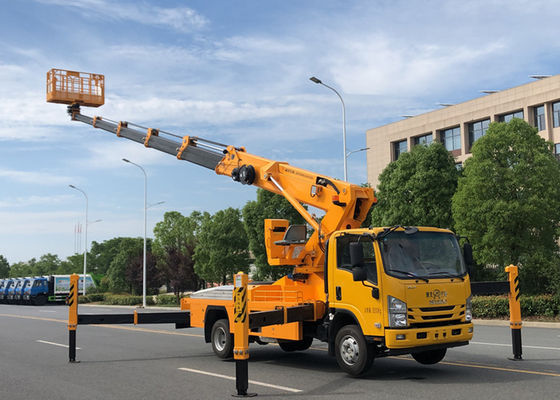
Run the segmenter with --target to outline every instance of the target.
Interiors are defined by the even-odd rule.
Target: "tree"
[[[10,272],[10,277],[22,277],[29,276],[33,275],[33,269],[36,262],[36,258],[32,258],[32,259],[26,262],[18,262],[14,264],[11,265]]]
[[[126,273],[132,260],[136,257],[141,256],[143,251],[143,238],[120,238],[120,241],[118,251],[116,255],[113,259],[107,272],[107,277],[109,281],[109,288],[114,291],[124,291],[131,292],[133,285],[127,278]]]
[[[87,265],[88,271],[99,274],[106,274],[113,260],[119,251],[121,242],[130,238],[117,237],[99,243],[95,241],[92,242],[91,248],[87,256]]]
[[[143,253],[139,255],[131,257],[125,270],[125,277],[130,284],[132,289],[132,294],[138,295],[143,293]],[[148,294],[152,294],[156,293],[162,283],[161,273],[157,267],[155,257],[151,251],[151,240],[147,239],[146,266],[146,291]]]
[[[248,272],[250,263],[248,247],[248,238],[241,219],[241,214],[239,209],[230,208],[218,211],[214,216],[204,215],[198,233],[198,239],[194,255],[196,273],[204,279],[211,282],[220,282],[224,284],[233,279],[233,275],[239,271]]]
[[[397,161],[391,163],[384,169],[379,178],[380,182],[376,192],[378,203],[374,206],[372,214],[372,226],[408,225],[453,228],[453,223],[451,207],[451,200],[457,186],[458,173],[453,157],[441,143],[433,143],[428,146],[420,145],[414,146],[410,152],[401,154]]]
[[[32,269],[32,275],[36,276],[49,275],[54,274],[60,266],[62,262],[58,256],[50,253],[48,253],[41,256],[38,261],[35,262]]]
[[[268,264],[264,237],[264,220],[268,218],[275,219],[285,219],[289,220],[291,224],[301,224],[305,223],[304,219],[284,197],[262,189],[257,189],[257,201],[248,201],[242,210],[244,227],[247,233],[249,248],[254,258],[254,264],[256,268],[256,272],[253,277],[255,280],[278,279],[286,274],[286,270],[281,266],[271,266]]]
[[[9,277],[10,273],[10,266],[6,258],[2,255],[0,255],[0,278],[5,278]]]
[[[198,229],[202,215],[198,212],[194,212],[188,217],[183,216],[181,213],[174,211],[164,213],[164,220],[157,223],[154,229],[154,238],[153,250],[157,260],[157,266],[163,277],[167,282],[168,286],[172,288],[178,299],[181,293],[187,290],[195,290],[199,288],[200,282],[198,276],[195,274],[193,257],[196,240],[195,234]]]
[[[469,237],[477,262],[487,265],[496,266],[500,269],[509,264],[520,266],[520,282],[525,292],[539,292],[550,290],[558,280],[559,271],[558,250],[558,224],[560,220],[560,165],[552,153],[552,145],[539,136],[536,129],[519,119],[514,119],[508,123],[492,123],[484,136],[476,141],[472,149],[472,157],[465,162],[463,176],[459,181],[458,189],[453,199],[453,212],[458,232]]]

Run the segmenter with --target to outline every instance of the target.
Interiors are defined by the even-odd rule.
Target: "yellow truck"
[[[104,79],[102,75],[52,69],[47,75],[47,101],[66,104],[72,120],[81,122],[172,155],[177,158],[211,169],[244,185],[252,185],[284,196],[303,217],[307,224],[290,226],[286,219],[265,220],[265,241],[269,264],[292,268],[288,274],[275,282],[249,284],[248,297],[250,341],[262,344],[276,342],[284,351],[302,351],[310,347],[314,339],[328,343],[329,354],[336,356],[339,367],[355,377],[367,371],[375,358],[409,353],[421,364],[435,364],[444,358],[447,348],[466,345],[473,336],[470,283],[467,266],[472,260],[472,250],[467,243],[461,251],[456,235],[448,229],[403,226],[360,228],[369,210],[377,202],[373,190],[248,153],[244,147],[236,147],[192,136],[179,136],[153,128],[143,128],[125,121],[118,122],[81,114],[80,105],[97,106],[104,104]],[[217,357],[231,358],[233,349],[233,286],[220,286],[199,291],[182,300],[181,309],[190,311],[190,326],[203,328],[206,342],[210,343]],[[317,218],[304,205],[325,211],[322,218]]]

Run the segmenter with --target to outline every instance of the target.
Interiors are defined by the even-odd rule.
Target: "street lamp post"
[[[352,154],[355,153],[363,151],[366,151],[370,149],[369,147],[364,147],[366,148],[363,148],[347,152],[346,154],[346,158],[347,157]]]
[[[347,162],[346,139],[346,119],[345,104],[342,97],[337,90],[330,86],[324,83],[319,79],[313,76],[314,77],[308,78],[313,82],[322,85],[333,91],[337,95],[341,101],[342,105],[343,117],[343,150],[344,172],[344,181],[347,181]]]
[[[88,241],[87,237],[88,227],[88,197],[86,193],[81,189],[75,186],[70,184],[69,187],[78,191],[82,193],[84,196],[86,200],[85,217],[85,245],[84,254],[83,281],[83,294],[85,297],[86,293],[86,284],[87,262],[87,247]],[[79,287],[78,290],[79,292]]]
[[[146,309],[146,248],[147,226],[147,207],[148,209],[147,202],[147,175],[143,167],[127,159],[123,158],[122,160],[127,163],[134,165],[141,169],[144,175],[145,180],[144,201],[144,232],[143,255],[143,280],[142,287],[143,285],[142,303],[142,307]]]

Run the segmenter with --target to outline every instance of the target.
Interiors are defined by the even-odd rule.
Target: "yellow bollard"
[[[519,286],[518,266],[510,265],[505,268],[505,270],[508,274],[508,278],[510,285],[509,299],[510,317],[510,325],[512,332],[512,344],[514,357],[513,360],[522,360],[522,353],[521,330],[522,326],[520,300],[519,302],[520,293]]]
[[[67,303],[69,307],[68,325],[69,335],[69,362],[76,363],[76,333],[78,322],[78,288],[79,276],[76,274],[72,274],[70,277],[70,289],[69,294],[67,299]]]
[[[236,364],[236,385],[237,393],[236,397],[251,397],[257,395],[252,393],[247,393],[248,386],[249,330],[248,292],[247,290],[248,284],[248,275],[240,271],[234,278],[234,291],[233,295],[234,305],[234,357]]]

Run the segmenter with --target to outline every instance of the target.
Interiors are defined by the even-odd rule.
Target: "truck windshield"
[[[462,277],[466,272],[458,243],[454,235],[448,233],[419,231],[413,234],[406,234],[400,231],[396,231],[380,240],[381,253],[383,257],[385,270],[388,274],[403,279],[407,279],[419,277],[430,279],[453,277]]]

